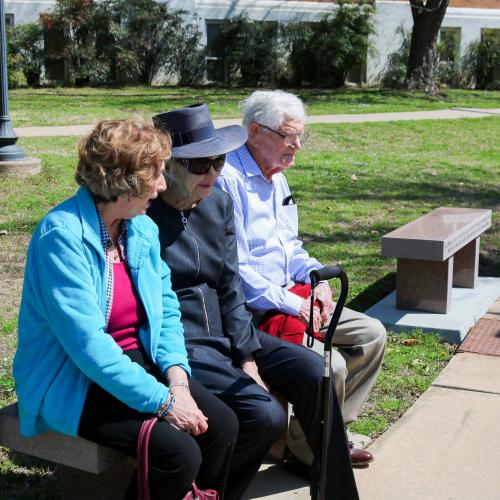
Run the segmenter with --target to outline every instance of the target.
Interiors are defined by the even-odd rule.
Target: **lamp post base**
[[[0,117],[0,161],[22,160],[26,158],[23,149],[16,145],[18,138],[13,129],[10,119],[5,115]]]
[[[24,157],[24,159],[18,160],[14,160],[0,161],[0,177],[25,177],[35,175],[41,173],[41,162],[38,158]]]
[[[18,160],[22,160],[26,158],[25,154],[22,148],[14,144],[10,144],[5,146],[0,146],[0,162]]]

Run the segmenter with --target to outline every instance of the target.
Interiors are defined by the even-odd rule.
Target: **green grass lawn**
[[[14,127],[83,124],[93,123],[102,118],[122,118],[134,115],[149,117],[162,111],[198,102],[207,102],[214,118],[231,117],[240,117],[238,103],[255,89],[226,89],[206,87],[196,88],[162,87],[139,86],[118,88],[66,88],[18,89],[9,91],[9,102],[10,116]],[[298,89],[294,91],[306,102],[310,114],[358,113],[444,109],[455,107],[500,108],[500,91],[443,90],[439,96],[433,97],[421,92],[413,93],[401,91],[372,88],[360,89],[354,88],[338,90],[314,89]]]
[[[493,208],[493,227],[481,238],[480,275],[500,276],[500,152],[498,144],[500,133],[500,116],[479,119],[380,123],[316,125],[310,127],[311,138],[298,158],[296,167],[287,174],[299,211],[301,234],[307,249],[324,263],[341,262],[350,280],[349,306],[362,311],[394,288],[395,260],[380,257],[380,242],[382,235],[439,206]],[[42,159],[43,174],[28,180],[0,179],[0,300],[3,305],[0,315],[0,405],[14,399],[12,379],[10,373],[12,354],[15,348],[15,322],[24,254],[28,238],[36,224],[47,210],[74,192],[75,138],[25,138],[20,142],[29,154]],[[382,372],[358,422],[351,425],[351,430],[376,437],[400,416],[430,384],[452,355],[453,347],[438,341],[434,336],[411,332],[405,335],[390,335]],[[55,483],[45,464],[29,461],[4,450],[0,455],[1,471],[9,478],[8,495],[31,488],[50,492],[36,498],[57,498]],[[15,283],[17,287],[5,294],[6,284]]]

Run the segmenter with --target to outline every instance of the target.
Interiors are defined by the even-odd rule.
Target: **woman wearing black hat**
[[[246,143],[246,132],[240,125],[215,129],[207,105],[190,106],[157,115],[153,119],[155,126],[169,132],[173,141],[172,158],[166,165],[167,188],[148,210],[148,214],[158,225],[162,259],[166,261],[172,271],[172,285],[180,302],[187,352],[193,376],[235,411],[239,421],[240,429],[230,468],[226,492],[227,499],[239,499],[252,480],[272,443],[280,435],[286,424],[286,417],[281,405],[268,389],[278,392],[294,405],[294,411],[306,433],[311,449],[319,451],[321,447],[321,385],[323,373],[323,359],[314,352],[270,336],[255,329],[245,306],[245,297],[240,285],[237,249],[234,229],[232,200],[226,193],[213,186],[224,164],[225,154]],[[328,499],[358,499],[357,491],[352,471],[343,423],[334,390],[332,390],[332,419],[330,423],[331,437],[328,454],[328,479],[326,493]],[[312,492],[315,498],[318,469],[316,461],[313,465]]]

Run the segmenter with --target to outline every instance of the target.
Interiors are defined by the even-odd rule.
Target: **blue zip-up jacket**
[[[99,226],[95,204],[87,188],[80,188],[76,195],[56,207],[45,216],[36,229],[29,245],[18,327],[18,346],[13,366],[22,435],[30,436],[48,430],[76,436],[89,385],[93,381],[132,408],[144,413],[154,413],[168,397],[169,389],[131,360],[104,330],[105,318],[107,277],[104,251],[101,244]],[[135,287],[144,307],[148,321],[138,333],[144,349],[164,373],[170,366],[179,365],[190,375],[177,297],[171,287],[170,270],[161,259],[156,225],[146,216],[137,216],[129,221],[126,246],[127,260]]]

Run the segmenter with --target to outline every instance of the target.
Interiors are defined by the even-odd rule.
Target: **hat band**
[[[213,138],[215,135],[215,129],[212,123],[207,125],[207,126],[192,130],[181,132],[175,132],[171,133],[172,138],[173,142],[173,147],[178,147],[193,143],[198,142],[204,141]]]

